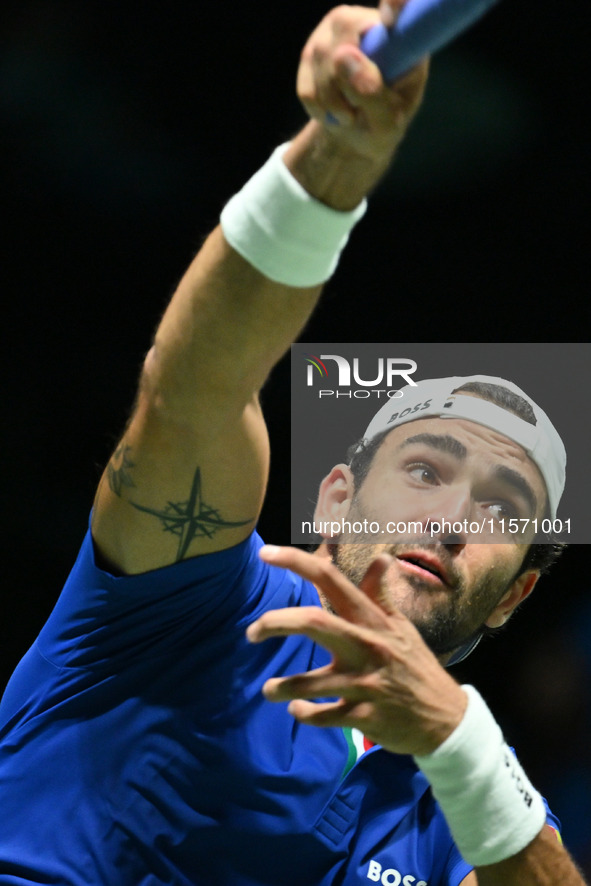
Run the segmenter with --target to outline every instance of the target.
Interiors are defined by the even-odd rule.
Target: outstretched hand
[[[289,711],[298,721],[316,726],[356,727],[371,740],[392,752],[419,755],[431,753],[448,737],[462,719],[467,702],[465,693],[428,648],[414,626],[389,600],[384,588],[383,578],[392,561],[388,555],[381,555],[372,562],[358,588],[347,579],[329,560],[294,548],[267,546],[261,549],[260,556],[267,563],[289,569],[313,582],[334,613],[318,607],[297,607],[267,612],[248,627],[247,635],[250,642],[261,642],[269,638],[301,634],[325,647],[334,657],[329,665],[304,674],[267,680],[263,690],[269,700],[277,702],[290,701]],[[309,700],[328,697],[338,700],[315,702]]]

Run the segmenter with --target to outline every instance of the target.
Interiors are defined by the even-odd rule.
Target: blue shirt
[[[427,783],[410,758],[372,749],[352,765],[351,744],[344,730],[314,728],[296,723],[283,705],[264,700],[260,690],[267,677],[305,671],[328,663],[328,653],[305,638],[295,637],[251,645],[245,639],[245,627],[264,610],[299,605],[319,605],[315,587],[298,576],[263,563],[256,554],[262,542],[255,534],[238,546],[138,576],[113,577],[96,566],[90,532],[50,618],[12,676],[0,705],[0,884],[60,883],[64,886],[265,886],[331,886],[377,882],[399,886],[457,886],[470,870],[457,851]]]

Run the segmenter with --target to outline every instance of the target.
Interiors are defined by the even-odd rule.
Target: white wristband
[[[347,242],[350,230],[363,215],[367,205],[365,200],[354,210],[347,212],[337,211],[317,201],[296,181],[283,162],[282,157],[289,145],[285,144],[275,150],[267,162],[226,205],[221,214],[221,225],[226,239],[233,248],[264,275],[277,282],[296,287],[309,287],[324,282],[332,275],[337,266],[340,254]]]
[[[504,741],[501,730],[481,696],[472,686],[462,686],[468,697],[468,708],[459,726],[432,754],[415,758],[417,764],[431,783],[433,793],[445,816],[457,846],[466,861],[475,866],[492,864],[515,855],[532,841],[541,830],[546,820],[546,810],[541,795],[534,789],[514,754]]]

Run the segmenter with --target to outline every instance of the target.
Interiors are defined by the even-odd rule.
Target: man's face
[[[394,605],[413,621],[435,653],[445,657],[481,630],[484,624],[497,628],[535,584],[535,573],[515,578],[535,533],[532,525],[519,535],[509,533],[509,519],[517,519],[521,528],[527,519],[542,518],[546,501],[545,485],[538,469],[520,446],[503,436],[472,422],[461,420],[424,419],[405,424],[390,432],[379,447],[364,482],[355,495],[341,502],[341,516],[350,524],[367,522],[384,528],[391,520],[399,524],[422,523],[422,535],[378,534],[351,531],[347,528],[332,544],[334,558],[341,571],[358,585],[371,561],[383,551],[395,558],[384,579],[384,608]],[[443,523],[479,527],[479,531],[432,531]]]

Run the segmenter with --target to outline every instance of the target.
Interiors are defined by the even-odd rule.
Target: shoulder
[[[54,609],[39,638],[40,647],[46,657],[54,664],[83,667],[136,655],[142,649],[151,649],[153,655],[174,649],[176,644],[191,643],[214,632],[241,630],[266,609],[298,605],[314,605],[317,594],[312,585],[291,573],[264,563],[257,554],[263,543],[257,532],[251,533],[245,540],[231,547],[135,575],[116,575],[99,562],[90,529],[83,542],[77,559]]]

